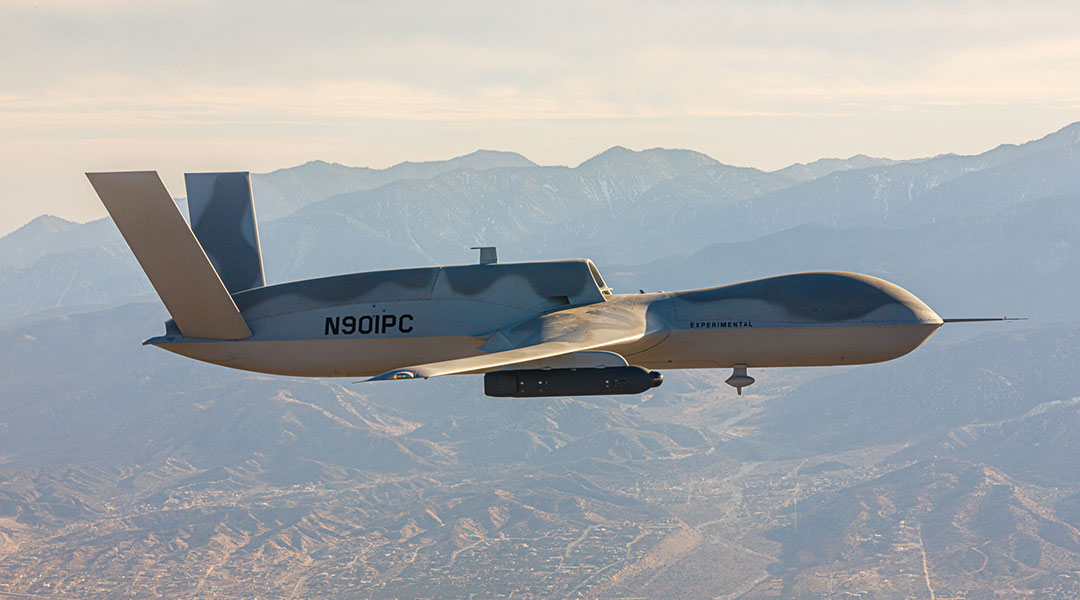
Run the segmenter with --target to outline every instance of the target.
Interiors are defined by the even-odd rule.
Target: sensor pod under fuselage
[[[635,366],[619,367],[564,369],[535,369],[498,371],[485,374],[484,383],[486,395],[496,397],[537,397],[638,394],[661,385],[664,379],[661,373]]]

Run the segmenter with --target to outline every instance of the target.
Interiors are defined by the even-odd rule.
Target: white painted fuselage
[[[878,278],[849,273],[802,273],[719,287],[671,293],[608,294],[603,285],[546,289],[527,273],[521,276],[508,272],[485,285],[460,286],[464,273],[446,273],[450,269],[494,269],[490,265],[409,270],[416,285],[410,287],[389,272],[382,280],[353,294],[319,293],[319,289],[340,289],[343,282],[330,278],[270,287],[234,295],[253,336],[236,341],[186,339],[175,331],[147,342],[194,359],[250,371],[297,376],[370,376],[412,364],[474,356],[522,344],[525,337],[540,332],[514,331],[514,326],[549,312],[572,317],[575,311],[608,311],[635,314],[645,321],[645,334],[635,341],[598,348],[621,355],[630,364],[657,369],[851,365],[891,360],[915,349],[943,323],[941,318],[910,292]],[[520,339],[501,339],[510,334]]]

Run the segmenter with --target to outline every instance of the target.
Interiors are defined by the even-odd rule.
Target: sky
[[[615,145],[634,148],[692,148],[727,164],[773,170],[795,162],[863,154],[903,159],[948,153],[975,154],[999,145],[1038,138],[1080,119],[1080,3],[979,1],[739,2],[705,1],[531,2],[227,1],[0,0],[0,236],[45,213],[83,222],[105,214],[82,173],[111,170],[157,170],[174,196],[183,196],[183,172],[247,170],[260,173],[316,160],[381,168],[403,161],[442,160],[481,149],[514,150],[541,164],[575,165]]]

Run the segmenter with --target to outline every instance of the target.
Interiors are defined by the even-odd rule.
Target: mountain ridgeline
[[[1004,145],[974,157],[950,155],[900,162],[857,156],[847,160],[823,160],[770,173],[725,165],[693,151],[657,149],[635,152],[617,146],[573,168],[537,166],[516,153],[482,152],[437,163],[405,163],[381,171],[317,162],[253,177],[268,280],[275,282],[354,271],[473,261],[470,245],[497,245],[504,261],[588,257],[602,265],[647,265],[619,268],[613,282],[626,289],[692,287],[813,268],[858,270],[895,279],[928,299],[947,298],[963,311],[952,282],[982,280],[997,288],[979,298],[1006,297],[1007,304],[982,301],[972,308],[1044,313],[1063,319],[1069,309],[1047,299],[1072,295],[1076,290],[1054,289],[1035,307],[1005,289],[1028,290],[1038,277],[1058,287],[1076,279],[1080,184],[1080,123],[1020,146]],[[43,216],[0,240],[0,320],[77,305],[110,305],[151,289],[108,220],[80,224]]]

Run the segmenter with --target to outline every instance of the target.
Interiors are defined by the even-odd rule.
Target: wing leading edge
[[[644,336],[646,323],[644,314],[629,307],[597,303],[538,316],[507,329],[494,332],[480,350],[491,350],[485,354],[394,369],[363,381],[397,380],[434,377],[453,374],[478,373],[504,367],[603,348],[636,341]]]

